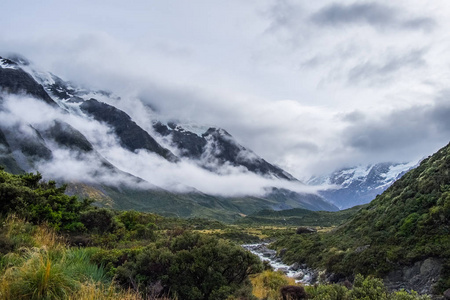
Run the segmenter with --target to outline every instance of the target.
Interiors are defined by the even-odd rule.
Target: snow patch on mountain
[[[324,198],[342,209],[348,208],[353,206],[367,203],[374,199],[378,193],[380,194],[391,185],[405,173],[409,170],[417,166],[417,162],[411,162],[407,163],[381,163],[363,166],[361,165],[350,168],[346,168],[336,171],[329,175],[318,177],[314,177],[307,181],[308,184],[318,186],[325,186],[320,193]]]
[[[1,58],[0,56],[0,67],[4,69],[17,69],[18,67],[15,63],[7,59]]]

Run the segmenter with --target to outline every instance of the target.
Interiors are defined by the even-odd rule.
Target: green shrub
[[[370,277],[364,278],[361,274],[356,275],[350,295],[351,299],[374,300],[378,300],[387,299],[387,291],[381,279]]]
[[[134,287],[138,286],[140,291],[151,293],[147,288],[161,279],[164,286],[169,287],[166,291],[171,293],[181,299],[225,299],[243,286],[248,278],[248,275],[262,270],[262,266],[258,258],[245,250],[241,247],[230,242],[213,237],[185,231],[173,237],[170,243],[152,244],[127,260],[123,265],[117,267],[116,275],[119,282],[126,286]]]
[[[87,199],[80,201],[74,196],[64,195],[66,186],[58,187],[54,181],[44,182],[40,173],[34,174],[12,175],[0,169],[0,213],[4,215],[12,213],[24,218],[35,224],[46,223],[57,230],[76,231],[84,230],[84,225],[79,221],[80,213],[89,207],[92,201]]]
[[[80,220],[89,232],[94,233],[99,233],[112,232],[116,229],[118,225],[114,218],[114,214],[111,210],[103,208],[95,208],[84,212],[80,214]]]
[[[351,299],[349,290],[345,287],[341,285],[335,284],[321,284],[314,286],[306,286],[305,289],[310,299],[321,300],[346,300]]]

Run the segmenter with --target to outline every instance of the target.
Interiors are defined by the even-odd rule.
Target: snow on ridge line
[[[4,69],[18,69],[18,66],[10,63],[8,63],[6,59],[2,58],[1,60],[0,58],[0,67]]]

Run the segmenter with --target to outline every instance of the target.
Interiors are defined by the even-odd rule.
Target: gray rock
[[[369,245],[363,245],[365,246],[360,246],[356,248],[354,252],[357,253],[359,253],[369,248],[371,246]]]
[[[434,284],[438,281],[442,267],[442,261],[435,258],[428,258],[422,261],[419,261],[412,265],[401,268],[391,272],[384,278],[385,285],[390,290],[398,290],[402,289],[409,290],[414,290],[421,294],[431,294],[433,289]]]
[[[295,275],[294,279],[298,280],[302,280],[305,276],[305,275],[304,273],[300,271],[301,272],[299,272]]]
[[[443,293],[444,299],[449,300],[450,300],[450,288],[448,289]]]
[[[296,262],[290,266],[290,269],[294,271],[296,271],[300,269],[300,264]]]

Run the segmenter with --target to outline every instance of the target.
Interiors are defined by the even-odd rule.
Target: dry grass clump
[[[287,285],[295,285],[295,280],[286,276],[281,272],[276,272],[267,270],[251,278],[251,282],[253,287],[252,294],[256,297],[260,299],[277,300],[281,299],[280,288]]]
[[[64,299],[70,294],[77,290],[80,284],[67,273],[67,269],[63,259],[55,259],[49,250],[44,246],[40,248],[35,247],[28,249],[22,249],[23,252],[18,259],[16,256],[13,262],[14,265],[7,268],[0,280],[0,293],[1,299],[9,300],[20,299]]]
[[[121,290],[112,279],[108,278],[104,269],[91,262],[91,256],[99,249],[91,248],[69,248],[63,238],[55,233],[53,229],[45,225],[34,226],[22,219],[15,216],[10,216],[4,222],[0,233],[13,250],[0,259],[0,300],[13,300],[22,299],[39,300],[43,299],[50,300],[117,300],[170,300],[166,297],[161,298],[149,297],[143,298],[140,293],[132,290]]]
[[[78,292],[74,294],[67,298],[67,300],[172,300],[176,300],[175,299],[164,297],[159,298],[155,297],[148,297],[144,298],[141,294],[133,290],[124,290],[118,291],[114,284],[112,283],[108,285],[93,282],[89,282],[82,285]]]

